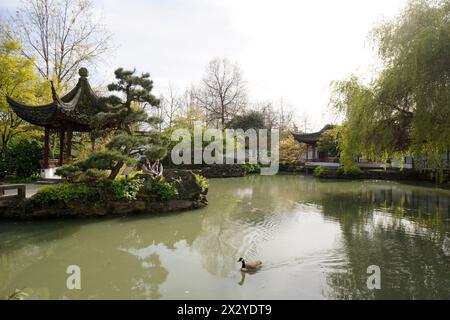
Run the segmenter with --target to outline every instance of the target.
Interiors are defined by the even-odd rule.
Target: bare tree
[[[304,112],[299,118],[298,125],[299,126],[297,126],[300,132],[304,132],[306,133],[311,131],[312,129],[311,119],[310,115],[306,112]]]
[[[287,134],[288,134],[289,131],[293,129],[294,125],[294,113],[292,107],[293,106],[286,106],[282,97],[279,102],[278,113],[279,111],[279,129],[282,135]]]
[[[182,95],[178,94],[177,91],[172,83],[169,83],[165,94],[162,94],[160,100],[161,101],[160,106],[160,115],[164,122],[164,125],[171,127],[173,121],[176,116],[181,114],[184,110],[185,106],[186,93]]]
[[[263,102],[259,102],[255,104],[255,109],[259,110],[263,113],[265,120],[266,125],[267,129],[278,128],[279,124],[279,117],[273,105],[273,101],[265,101]]]
[[[197,105],[206,111],[208,121],[219,124],[224,128],[233,116],[242,111],[246,105],[247,99],[246,86],[241,74],[240,68],[236,63],[232,64],[226,59],[215,59],[210,61],[206,69],[206,73],[199,87],[194,91],[194,95]]]
[[[24,0],[14,16],[11,16],[8,22],[2,26],[2,33],[8,38],[23,44],[22,52],[23,56],[34,61],[35,67],[44,79],[55,81],[57,85],[61,86],[71,81],[81,65],[87,63],[92,63],[109,49],[109,41],[111,37],[104,27],[93,15],[93,2],[89,0]]]
[[[286,106],[282,98],[281,98],[277,104],[270,101],[259,102],[255,104],[254,108],[261,111],[263,114],[265,119],[266,127],[270,129],[279,129],[281,134],[284,135],[291,131],[295,128],[294,117],[294,112],[292,106]]]

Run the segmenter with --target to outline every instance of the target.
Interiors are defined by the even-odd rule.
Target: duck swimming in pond
[[[242,263],[241,269],[239,269],[243,272],[254,272],[261,268],[262,264],[261,260],[249,261],[246,262],[242,257],[237,261]]]

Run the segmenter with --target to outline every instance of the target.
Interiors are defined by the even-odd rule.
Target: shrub
[[[249,174],[256,173],[260,172],[260,166],[257,164],[244,163],[242,165],[245,170],[246,174]]]
[[[40,178],[40,174],[38,173],[34,173],[32,176],[24,178],[13,176],[8,176],[4,177],[3,182],[6,183],[13,184],[17,184],[32,183],[39,179]]]
[[[8,174],[9,169],[8,162],[7,163],[6,159],[0,159],[0,179],[4,179]]]
[[[84,184],[73,184],[63,183],[54,185],[42,187],[37,192],[31,199],[35,204],[43,204],[48,205],[56,202],[61,201],[68,203],[75,201],[94,201],[98,200],[99,193],[97,189],[93,187],[90,187]]]
[[[144,179],[139,179],[119,178],[121,179],[114,180],[111,185],[111,189],[114,196],[117,199],[135,200],[139,191],[144,185]]]
[[[21,178],[26,178],[30,177],[34,174],[39,173],[40,167],[40,161],[43,155],[43,148],[35,141],[22,140],[17,143],[11,145],[0,162],[0,178],[3,178],[8,175],[15,176]]]
[[[206,192],[209,186],[209,183],[207,179],[201,175],[197,174],[194,174],[195,177],[197,182],[200,186],[201,187],[201,191],[202,193]]]
[[[281,160],[279,163],[279,171],[290,172],[295,172],[300,167],[301,163],[300,161],[296,160]]]
[[[314,175],[317,177],[321,177],[325,176],[325,174],[330,170],[327,167],[323,166],[317,166],[314,170]]]
[[[355,165],[353,165],[348,168],[347,168],[344,166],[340,166],[338,169],[338,174],[343,175],[347,175],[356,176],[362,174],[362,170],[358,167]]]
[[[169,200],[177,196],[178,194],[178,190],[173,185],[166,181],[162,178],[158,177],[154,177],[153,179],[152,177],[151,183],[150,194],[156,196],[157,200],[162,200],[164,201]]]
[[[306,150],[305,145],[297,142],[291,134],[285,138],[280,140],[279,145],[279,155],[280,163],[283,162],[289,163],[296,162],[300,159],[302,155]]]

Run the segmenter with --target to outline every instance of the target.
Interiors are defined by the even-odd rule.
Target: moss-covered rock
[[[240,164],[216,164],[201,169],[201,173],[204,177],[209,178],[215,178],[236,177],[242,177],[246,175],[246,170],[244,166]]]
[[[202,187],[196,176],[192,171],[188,170],[169,170],[166,175],[167,181],[174,185],[178,192],[177,198],[180,199],[197,200],[202,193],[207,193],[207,190],[202,190]]]

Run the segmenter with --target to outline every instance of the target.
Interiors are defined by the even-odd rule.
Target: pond
[[[188,212],[160,215],[141,215],[123,218],[29,222],[0,222],[0,296],[4,297],[19,288],[29,294],[27,298],[52,299],[419,299],[450,299],[450,191],[423,186],[381,181],[324,181],[304,176],[250,176],[243,178],[218,179],[210,180],[209,205],[205,208]],[[241,257],[263,260],[263,268],[255,274],[241,274],[238,260]],[[68,265],[78,265],[81,271],[81,290],[69,290],[66,285]],[[380,268],[381,289],[367,289],[368,267],[374,265]]]

